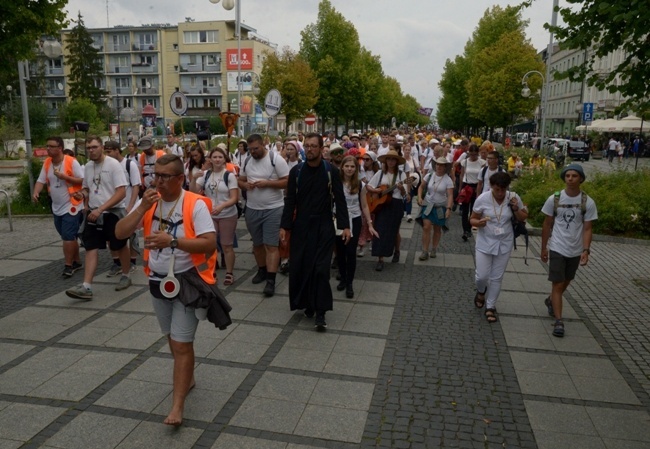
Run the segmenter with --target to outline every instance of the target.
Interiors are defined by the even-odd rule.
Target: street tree
[[[650,10],[647,3],[642,1],[628,1],[616,2],[609,0],[566,0],[567,5],[557,9],[565,24],[554,27],[546,23],[544,27],[555,33],[561,48],[588,50],[589,57],[585,64],[577,65],[555,75],[556,79],[568,79],[572,81],[586,81],[587,85],[613,93],[620,93],[625,100],[619,109],[635,109],[647,107],[650,99],[650,67],[647,63],[650,58],[650,36],[647,25],[650,21]],[[598,66],[601,60],[620,48],[624,51],[624,57],[620,64],[604,75]],[[525,3],[531,5],[532,0]]]
[[[67,5],[68,0],[12,0],[2,2],[2,14],[0,20],[0,55],[2,55],[3,63],[0,67],[0,86],[12,85],[16,89],[18,84],[17,61],[22,60],[28,60],[34,58],[39,39],[43,36],[53,36],[58,34],[61,29],[67,26],[66,14],[63,8]],[[8,100],[8,94],[4,89],[0,89],[0,98],[4,104]]]
[[[92,46],[93,40],[90,34],[84,24],[82,16],[79,11],[75,26],[67,36],[65,43],[65,60],[70,69],[70,74],[68,79],[69,95],[72,100],[85,98],[89,100],[97,106],[105,102],[104,98],[107,93],[102,89],[96,85],[96,80],[103,76],[103,69],[100,59],[99,51]]]
[[[436,114],[439,126],[445,129],[461,130],[465,128],[470,120],[469,110],[467,96],[468,96],[465,84],[470,73],[463,68],[466,66],[464,57],[459,55],[453,60],[447,59],[439,84],[441,95]]]
[[[276,89],[282,94],[282,103],[280,112],[285,115],[287,127],[295,120],[304,116],[313,110],[317,100],[319,82],[306,60],[286,46],[280,55],[273,53],[266,53],[260,79],[260,88],[259,99],[263,100],[271,89]]]

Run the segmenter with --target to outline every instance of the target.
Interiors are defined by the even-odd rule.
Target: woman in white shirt
[[[402,148],[403,156],[405,160],[405,168],[406,166],[410,167],[410,171],[407,171],[407,176],[415,172],[420,172],[419,167],[419,162],[416,157],[412,157],[412,147],[408,144],[404,144]],[[411,215],[412,209],[412,199],[416,192],[412,186],[410,189],[410,199],[404,203],[404,209],[406,214],[407,220],[409,223],[413,220]]]
[[[466,186],[471,186],[473,190],[469,203],[461,204],[461,212],[463,231],[462,239],[466,242],[471,235],[471,226],[469,222],[469,215],[477,195],[476,188],[477,190],[478,179],[481,169],[486,165],[486,161],[479,158],[479,149],[477,145],[473,143],[468,147],[468,154],[466,158],[460,162],[461,170],[460,177],[462,190]]]
[[[442,229],[446,226],[446,221],[450,216],[453,203],[453,190],[454,186],[453,182],[446,172],[450,163],[443,156],[435,160],[435,171],[427,174],[420,185],[417,199],[418,203],[421,207],[421,211],[423,222],[422,246],[423,250],[418,260],[425,261],[430,257],[435,258],[442,233]],[[431,231],[433,227],[433,248],[429,254],[428,250],[431,239]]]
[[[356,269],[356,257],[355,253],[361,232],[363,216],[368,224],[369,232],[372,236],[379,236],[373,225],[367,203],[365,186],[359,179],[359,166],[356,156],[347,156],[342,160],[341,177],[348,210],[352,235],[347,244],[340,238],[336,238],[336,255],[340,277],[340,281],[337,287],[338,291],[346,290],[346,298],[354,298],[353,282]]]
[[[289,141],[285,143],[284,150],[285,156],[287,163],[289,170],[300,163],[298,150],[298,146],[297,142],[293,141]]]
[[[370,194],[379,195],[388,197],[379,210],[375,212],[375,227],[380,237],[374,236],[372,246],[372,255],[378,257],[378,261],[375,270],[382,271],[384,267],[384,258],[393,255],[393,262],[399,262],[399,242],[398,238],[400,225],[403,214],[403,199],[409,197],[407,189],[410,187],[405,183],[406,179],[405,173],[399,170],[398,166],[405,163],[405,159],[394,150],[390,150],[385,154],[377,158],[382,164],[382,169],[373,176],[366,188]],[[384,190],[392,190],[386,195],[380,195]]]
[[[485,315],[489,323],[497,322],[496,302],[500,293],[502,280],[514,245],[514,233],[511,220],[513,215],[520,221],[525,221],[528,215],[527,211],[518,195],[508,190],[511,180],[510,174],[503,172],[497,172],[489,178],[491,189],[478,197],[475,202],[470,221],[471,225],[478,227],[475,256],[476,266],[475,274],[476,290],[474,303],[477,308],[482,308],[487,302]]]
[[[211,199],[213,208],[211,214],[217,234],[217,240],[223,249],[226,268],[226,274],[224,280],[224,285],[232,285],[235,281],[233,273],[235,261],[235,253],[233,248],[238,216],[236,205],[239,198],[239,190],[236,175],[226,170],[227,155],[224,149],[217,147],[210,151],[207,161],[208,169],[204,172],[196,172],[192,177],[190,188],[191,192],[200,193]]]

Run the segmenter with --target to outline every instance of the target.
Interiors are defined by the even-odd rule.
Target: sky
[[[435,108],[440,98],[438,86],[446,60],[460,55],[485,11],[498,4],[503,7],[519,2],[491,0],[330,0],[333,7],[356,26],[361,44],[373,54],[380,56],[384,73],[400,82],[403,93],[412,95],[424,107]],[[105,28],[107,24],[107,5],[109,26],[160,23],[176,24],[190,17],[197,21],[218,20],[235,20],[235,9],[227,12],[220,3],[215,5],[208,0],[69,0],[66,8],[69,18],[75,18],[80,10],[87,28]],[[300,32],[308,25],[317,21],[319,0],[241,0],[241,22],[256,29],[258,33],[278,45],[278,49],[288,46],[297,51],[300,46]],[[551,21],[552,0],[538,0],[523,12],[523,18],[530,21],[526,33],[532,44],[540,51],[549,44],[549,34],[542,26]]]

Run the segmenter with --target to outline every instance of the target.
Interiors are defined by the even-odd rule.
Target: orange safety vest
[[[141,176],[145,175],[144,174],[144,168],[146,159],[146,155],[144,152],[140,154],[139,163]],[[156,150],[155,154],[156,158],[156,160],[166,154],[164,150]]]
[[[74,177],[73,164],[76,159],[68,155],[64,155],[63,163],[62,167],[65,174],[69,176]],[[66,183],[70,197],[70,201],[72,205],[78,205],[84,200],[78,200],[73,197],[74,194],[82,189],[82,184],[71,184],[66,182]],[[48,192],[50,192],[51,188],[49,180],[47,174],[52,164],[52,157],[47,157],[44,163],[44,170]]]
[[[196,238],[192,217],[196,202],[200,200],[205,202],[210,212],[212,209],[212,203],[210,199],[186,190],[184,194],[182,210],[184,233],[184,238]],[[217,258],[217,251],[213,251],[211,254],[197,253],[192,253],[191,257],[194,265],[202,279],[207,283],[212,285],[216,283],[216,279],[214,274]],[[151,207],[145,214],[143,218],[143,232],[145,240],[151,232],[151,227],[156,207]],[[145,247],[143,254],[143,262],[145,275],[149,276],[151,271],[148,265],[149,253],[150,250]]]

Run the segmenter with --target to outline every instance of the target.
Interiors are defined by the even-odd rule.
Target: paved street
[[[459,217],[454,214],[450,233],[444,235],[437,259],[418,261],[421,229],[403,221],[401,261],[375,273],[372,257],[359,258],[354,300],[335,291],[335,304],[326,333],[315,333],[310,319],[289,311],[287,279],[279,275],[276,297],[264,299],[261,286],[251,285],[254,264],[250,240],[241,221],[235,285],[225,289],[235,323],[223,332],[202,321],[196,339],[196,387],[187,398],[184,425],[176,430],[161,424],[171,403],[171,358],[150,305],[146,280],[140,272],[134,276],[134,286],[120,293],[113,290],[114,279],[104,276],[111,262],[102,253],[93,302],[81,302],[65,297],[64,290],[81,281],[80,273],[67,280],[61,279],[61,247],[50,219],[16,219],[11,234],[5,217],[0,217],[0,448],[246,448],[295,449],[332,448],[535,448],[650,449],[650,309],[647,300],[650,290],[650,246],[638,242],[594,241],[590,266],[581,268],[565,300],[566,338],[556,339],[543,302],[549,291],[545,267],[538,259],[540,239],[532,236],[527,266],[523,262],[523,242],[510,260],[498,305],[500,322],[490,325],[473,305],[473,242],[462,243]]]

